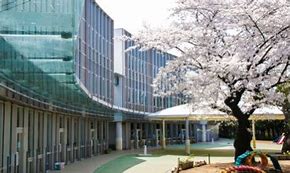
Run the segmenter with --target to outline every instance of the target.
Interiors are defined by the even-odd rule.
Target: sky
[[[123,28],[130,32],[130,33],[134,34],[138,33],[138,31],[142,29],[145,23],[151,25],[149,26],[156,27],[161,26],[166,24],[166,20],[170,14],[169,9],[174,6],[175,0],[95,0],[100,6],[114,21],[115,28]]]

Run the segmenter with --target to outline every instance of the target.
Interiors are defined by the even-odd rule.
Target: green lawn
[[[193,154],[195,156],[208,156],[206,155],[210,154],[210,156],[230,156],[228,157],[234,156],[234,151],[232,150],[216,150],[198,149],[191,149],[191,154]],[[152,154],[155,155],[186,155],[184,149],[158,149],[160,150],[156,150],[152,151]]]
[[[118,158],[107,163],[96,169],[94,173],[121,173],[129,168],[134,166],[142,162],[144,162],[145,161],[137,158],[135,157],[141,157],[139,156],[134,155],[130,154],[132,155],[127,155],[119,157]],[[214,156],[233,157],[234,155],[234,150],[232,149],[201,149],[197,148],[199,149],[191,149],[191,153],[195,156],[208,156],[209,153],[211,157]],[[178,148],[168,148],[166,149],[160,149],[154,150],[149,153],[153,155],[150,157],[158,157],[164,155],[186,155],[184,149]],[[274,151],[268,150],[263,150],[263,152],[272,152]]]
[[[206,155],[210,154],[210,156],[216,156],[229,157],[233,157],[234,155],[234,150],[230,149],[209,149],[191,149],[191,154],[193,154],[195,156],[208,156]],[[155,150],[151,152],[154,155],[186,155],[184,149],[175,149],[170,148],[166,149],[161,149]],[[266,153],[269,152],[277,152],[274,150],[261,150]]]
[[[103,165],[94,171],[94,173],[121,173],[127,169],[136,165],[142,162],[144,162],[145,161],[137,158],[136,159],[136,155],[125,155],[127,156],[122,156]]]

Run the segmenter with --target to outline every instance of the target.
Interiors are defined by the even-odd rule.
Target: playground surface
[[[177,166],[177,162],[178,158],[183,159],[188,156],[172,155],[164,155],[159,157],[146,157],[148,158],[141,157],[136,158],[141,159],[145,160],[145,161],[130,168],[123,172],[126,173],[144,173],[149,172],[164,173],[169,173],[173,168]],[[198,150],[201,151],[205,149],[204,156],[198,156],[200,153],[196,156],[193,157],[193,161],[203,161],[209,162],[207,153],[209,155],[211,150],[216,152],[219,151],[221,152],[221,155],[223,155],[223,152],[231,152],[233,153],[234,149],[233,144],[233,140],[227,139],[221,139],[218,141],[192,144],[191,147],[194,155],[194,150]],[[212,173],[218,171],[220,166],[225,166],[232,165],[234,159],[233,155],[232,156],[221,156],[223,157],[217,156],[210,156],[210,163],[213,165],[209,165],[187,171],[193,173],[195,172],[200,173],[200,172],[207,173]],[[264,151],[268,151],[279,152],[282,146],[272,142],[273,141],[257,141],[256,146],[257,146],[256,150]],[[180,149],[180,150],[184,149],[184,145],[170,145],[172,146],[167,146],[167,150],[173,150]],[[290,161],[282,161],[284,162],[290,165]]]
[[[166,150],[161,150],[153,148],[149,149],[149,153],[154,153],[160,151],[164,152],[162,154],[152,157],[140,157],[135,154],[140,154],[144,151],[141,149],[137,150],[115,151],[109,154],[102,155],[94,157],[71,164],[65,166],[65,168],[61,171],[50,171],[50,173],[94,173],[95,171],[98,173],[104,173],[108,171],[98,171],[98,168],[104,167],[103,170],[111,169],[110,166],[111,162],[118,159],[123,156],[130,155],[138,160],[135,162],[134,160],[127,162],[118,161],[117,164],[122,169],[126,168],[126,170],[120,172],[129,173],[146,173],[150,172],[159,173],[169,173],[173,168],[177,166],[177,162],[178,158],[182,159],[188,157],[178,153],[174,154],[176,155],[166,154],[166,151],[174,150],[179,151],[179,153],[183,152],[185,146],[181,144],[182,145],[173,145],[167,146]],[[194,151],[200,151],[193,157],[194,161],[200,161],[205,160],[208,164],[209,160],[208,153],[217,153],[211,156],[210,157],[210,163],[213,165],[209,165],[198,168],[201,169],[210,169],[214,170],[214,164],[231,164],[234,159],[232,154],[234,150],[233,145],[233,140],[225,139],[220,139],[219,141],[203,143],[192,144],[191,147],[194,155]],[[282,145],[278,145],[270,141],[257,141],[257,146],[256,150],[267,151],[273,151],[280,152]],[[217,156],[222,155],[225,151],[229,153],[227,156]],[[199,172],[208,172],[208,170],[198,171]],[[113,168],[117,166],[112,165]],[[194,170],[197,171],[198,169]]]

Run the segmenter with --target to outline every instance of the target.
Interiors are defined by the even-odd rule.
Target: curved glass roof
[[[71,0],[59,0],[54,2],[39,0],[32,0],[22,5],[19,0],[14,3],[5,4],[5,2],[0,2],[0,81],[22,93],[34,98],[37,98],[46,102],[73,110],[89,112],[102,115],[112,115],[113,111],[111,108],[94,101],[81,89],[76,79],[75,72],[75,40],[77,31],[83,2],[83,0],[78,0],[73,4]]]

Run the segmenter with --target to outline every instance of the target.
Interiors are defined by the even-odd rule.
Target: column
[[[253,118],[252,123],[252,136],[253,134],[252,139],[253,145],[253,149],[256,149],[256,140],[255,127],[255,121]]]
[[[187,118],[186,121],[185,126],[186,130],[185,133],[186,131],[185,138],[186,138],[185,143],[185,148],[186,154],[190,154],[190,146],[189,131],[189,121]]]
[[[206,123],[202,123],[202,142],[206,142]]]
[[[23,156],[21,161],[19,162],[22,163],[22,169],[23,173],[26,173],[26,165],[27,159],[28,143],[28,129],[29,113],[29,109],[25,107],[24,110],[24,118],[23,122],[24,120],[23,133],[23,151],[22,156]]]
[[[39,172],[36,170],[38,170],[37,166],[38,160],[38,137],[39,129],[38,124],[39,118],[38,111],[34,110],[33,109],[34,119],[34,126],[33,130],[34,132],[33,134],[34,138],[33,143],[34,148],[33,149],[33,157],[34,155],[33,162],[33,169],[32,167],[33,172]]]
[[[68,117],[64,116],[63,119],[64,119],[63,122],[63,129],[64,127],[63,136],[63,146],[62,144],[63,148],[62,146],[63,150],[62,148],[63,152],[63,159],[65,160],[63,160],[66,164],[67,162],[67,148],[68,140],[67,142],[68,130]]]
[[[75,118],[73,117],[71,117],[70,122],[71,126],[70,124],[71,129],[70,136],[70,143],[69,141],[71,150],[70,153],[70,162],[73,162],[75,158],[74,157],[74,149],[75,145],[74,147],[75,140],[74,142],[75,130],[75,125],[74,121],[75,123]]]
[[[47,128],[48,117],[48,113],[46,112],[44,112],[43,117],[44,115],[43,120],[43,144],[42,148],[43,148],[42,154],[43,152],[42,163],[42,170],[44,171],[46,167],[46,155],[47,149],[46,151],[47,143],[47,137],[48,133]]]
[[[7,166],[9,162],[7,162],[10,157],[10,152],[9,154],[10,148],[10,133],[11,111],[11,103],[9,102],[5,102],[4,110],[4,138],[3,155],[3,168],[4,166],[7,170],[8,169]],[[4,172],[5,173],[8,171]]]
[[[122,122],[120,121],[118,122],[116,122],[116,150],[122,150],[123,148],[122,143],[123,145],[122,134]]]
[[[18,109],[16,105],[14,104],[12,104],[12,115],[11,120],[12,118],[11,125],[11,141],[10,146],[11,154],[10,152],[11,162],[11,172],[15,172],[13,171],[16,170],[16,164],[14,164],[18,162],[18,159],[16,162],[17,157],[16,159],[16,153],[17,137],[17,109]]]
[[[166,134],[165,136],[166,132],[165,120],[162,120],[162,148],[165,149],[166,147]]]
[[[55,164],[57,157],[56,159],[57,155],[57,149],[56,140],[57,142],[56,138],[57,134],[56,136],[57,129],[56,131],[57,125],[56,121],[57,123],[56,117],[57,117],[56,113],[54,113],[50,116],[52,116],[51,127],[52,134],[51,139],[51,147],[50,145],[52,154],[51,157],[52,155],[51,160],[51,170],[53,167],[54,162]]]
[[[78,160],[81,160],[81,135],[82,137],[81,129],[82,117],[79,117],[77,120],[78,128],[77,133],[78,131],[77,137],[77,141],[75,141],[78,149],[77,152],[78,158],[77,156]]]
[[[60,160],[61,145],[60,142],[60,115],[58,114],[56,114],[56,123],[55,127],[56,133],[56,158],[55,162],[59,162]]]

